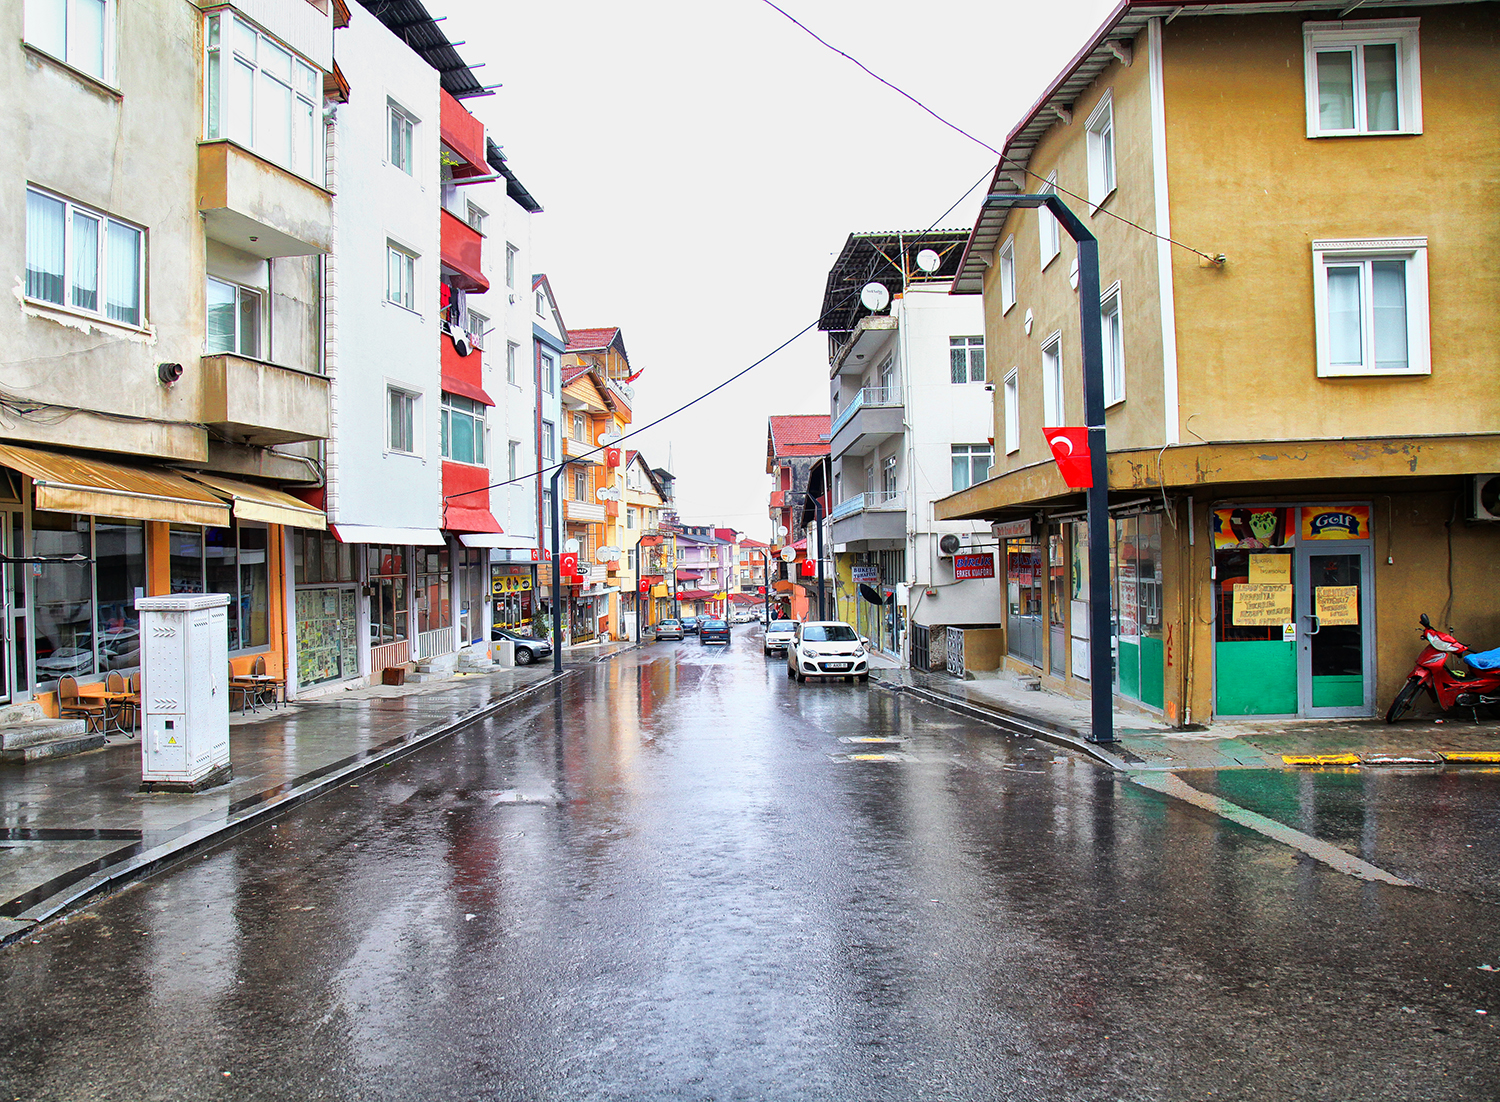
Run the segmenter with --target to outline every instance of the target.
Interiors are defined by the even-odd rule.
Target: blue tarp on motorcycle
[[[1472,668],[1479,670],[1489,670],[1500,669],[1500,648],[1475,654],[1471,653],[1465,656],[1466,663]]]

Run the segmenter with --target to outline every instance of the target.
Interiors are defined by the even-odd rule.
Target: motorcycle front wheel
[[[1418,678],[1412,677],[1406,683],[1396,696],[1386,713],[1385,719],[1388,724],[1395,722],[1404,716],[1412,707],[1414,701],[1423,684]]]

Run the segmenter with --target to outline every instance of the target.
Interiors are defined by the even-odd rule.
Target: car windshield
[[[820,625],[816,624],[807,626],[803,632],[803,640],[807,642],[854,642],[858,640],[858,636],[852,628],[844,624],[834,624]]]
[[[768,627],[767,631],[777,631],[788,632],[795,631],[796,625],[794,621],[782,620],[771,621]]]
[[[724,620],[709,619],[705,619],[700,622],[700,629],[705,628],[713,630],[721,629],[726,626]]]
[[[674,627],[679,626],[679,621],[670,619],[661,621],[658,626],[661,627]]]

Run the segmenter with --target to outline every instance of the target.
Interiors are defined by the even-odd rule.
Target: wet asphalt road
[[[0,1098],[49,1099],[1494,1099],[1500,1096],[1500,971],[1500,907],[1496,776],[1367,778],[1255,773],[1186,776],[1190,783],[1337,843],[1422,885],[1417,891],[1359,881],[1093,764],[865,686],[789,683],[783,663],[761,658],[757,634],[740,627],[729,651],[668,643],[580,670],[561,690],[439,743],[0,954]],[[839,741],[869,735],[905,739],[897,748]],[[850,760],[864,752],[897,752],[906,760]]]

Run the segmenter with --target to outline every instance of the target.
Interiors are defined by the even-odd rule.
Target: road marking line
[[[1287,765],[1360,765],[1360,759],[1358,755],[1350,753],[1343,754],[1307,755],[1282,755],[1282,762]]]
[[[1500,764],[1500,752],[1473,751],[1471,752],[1440,752],[1444,761],[1451,763],[1469,763]]]
[[[1377,881],[1404,887],[1415,887],[1413,883],[1377,867],[1336,846],[1221,798],[1195,789],[1172,773],[1130,773],[1131,780],[1140,785],[1190,803],[1291,847],[1341,872],[1363,880]]]

